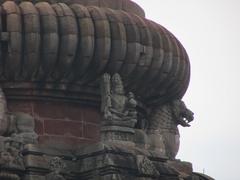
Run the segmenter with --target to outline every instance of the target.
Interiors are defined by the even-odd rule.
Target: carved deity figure
[[[109,74],[105,73],[102,78],[101,86],[101,90],[102,102],[101,109],[103,113],[104,116],[104,120],[121,121],[125,121],[134,119],[136,120],[137,113],[136,110],[137,103],[135,99],[134,94],[130,91],[127,96],[125,94],[123,84],[121,78],[119,74],[115,74],[111,77]]]
[[[188,109],[182,100],[177,99],[169,103],[159,106],[153,108],[150,114],[149,121],[149,126],[147,130],[148,138],[149,136],[149,141],[150,149],[154,151],[159,151],[157,152],[161,153],[171,159],[174,159],[177,154],[179,147],[180,142],[180,138],[179,131],[177,125],[181,125],[185,127],[191,126],[188,124],[194,119],[193,114],[193,112]]]

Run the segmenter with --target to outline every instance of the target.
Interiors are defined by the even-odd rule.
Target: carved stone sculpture
[[[134,133],[134,127],[137,121],[137,112],[136,110],[137,102],[135,99],[134,95],[131,91],[126,95],[125,95],[123,83],[119,74],[115,74],[111,77],[109,74],[105,73],[102,77],[101,82],[101,91],[102,101],[101,110],[103,115],[102,132],[102,140],[118,140],[129,141],[133,140],[129,137]]]
[[[21,152],[23,145],[23,141],[22,143],[21,138],[13,137],[1,137],[1,142],[0,161],[0,169],[4,171],[1,171],[0,174],[0,179],[13,180],[20,180],[20,179],[19,175],[13,172],[12,173],[12,169],[19,170],[25,170],[24,161]]]
[[[178,151],[179,147],[179,139],[180,137],[177,125],[181,125],[185,127],[189,126],[191,125],[187,124],[193,120],[193,113],[188,109],[186,107],[183,101],[181,100],[175,100],[175,101],[153,108],[150,114],[149,121],[149,126],[147,130],[148,138],[149,136],[149,141],[150,149],[158,152],[166,156],[171,159],[174,159]]]
[[[104,120],[113,121],[121,121],[136,120],[136,109],[137,103],[132,92],[129,92],[127,96],[125,94],[123,84],[120,75],[116,73],[111,78],[109,74],[105,73],[102,78],[101,88],[102,102],[102,111],[104,115]]]
[[[38,136],[34,131],[35,126],[33,117],[25,113],[9,113],[7,110],[7,104],[5,96],[1,88],[0,89],[0,168],[5,170],[0,172],[0,179],[13,180],[19,180],[20,178],[18,175],[12,172],[11,173],[12,169],[19,170],[25,170],[24,162],[22,154],[22,151],[25,144],[36,144]],[[11,171],[7,170],[10,169]]]
[[[34,131],[35,124],[34,121],[33,117],[28,114],[20,112],[16,113],[9,113],[7,110],[7,104],[5,96],[2,90],[2,88],[0,88],[0,136],[17,138],[23,140],[21,140],[23,144],[33,144],[37,143],[37,135]]]
[[[92,179],[105,180],[124,180],[183,179],[178,176],[183,172],[189,176],[193,173],[189,167],[186,172],[181,170],[186,168],[181,162],[176,163],[174,158],[178,149],[179,137],[177,125],[188,126],[193,117],[191,113],[180,100],[186,92],[190,78],[190,63],[186,50],[174,35],[161,25],[145,18],[143,9],[131,0],[29,0],[0,0],[0,77],[1,85],[7,93],[8,105],[0,87],[0,180],[75,180],[79,179],[84,180]],[[59,158],[54,158],[49,162],[50,157],[62,157],[68,167],[61,171],[63,161]],[[152,109],[148,119],[148,109]],[[109,73],[100,77],[105,72]],[[15,113],[23,111],[27,113]],[[39,136],[39,144],[36,142]],[[133,91],[128,93],[127,89]],[[102,105],[100,110],[100,100]]]
[[[137,155],[136,157],[136,161],[138,169],[138,170],[141,174],[150,175],[159,175],[159,173],[153,163],[145,156],[141,155]]]
[[[66,166],[66,165],[62,160],[62,159],[58,157],[54,157],[54,158],[50,160],[49,165],[49,167],[51,171],[52,172],[46,175],[46,180],[65,180],[65,179],[60,173]]]
[[[194,117],[194,113],[186,107],[185,103],[181,100],[178,100],[178,99],[172,102],[172,110],[174,118],[174,119],[176,122],[178,124],[184,127],[188,127],[191,125],[187,124],[192,121],[193,121]]]
[[[23,142],[23,144],[36,144],[37,142],[38,135],[34,132],[34,129],[35,125],[33,117],[28,114],[24,113],[14,113],[13,115],[14,121],[13,121],[15,125],[14,133],[12,133],[12,136],[15,136],[19,138],[22,138]]]

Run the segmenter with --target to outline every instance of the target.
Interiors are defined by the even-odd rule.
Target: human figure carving
[[[179,131],[177,125],[181,125],[185,127],[191,126],[188,124],[194,119],[193,114],[193,112],[188,109],[182,100],[177,99],[169,103],[159,106],[153,108],[150,114],[149,121],[149,126],[147,130],[147,132],[149,139],[150,149],[156,151],[158,151],[164,155],[171,159],[174,159],[177,154],[179,147],[180,142],[180,138]]]
[[[106,120],[121,121],[128,121],[126,120],[136,119],[137,114],[136,109],[137,103],[135,99],[133,92],[129,92],[127,96],[125,94],[122,81],[120,75],[118,74],[114,74],[111,79],[109,74],[105,73],[102,78],[101,86],[102,104],[101,108],[104,116],[105,121]]]

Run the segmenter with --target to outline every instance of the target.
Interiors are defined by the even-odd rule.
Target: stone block
[[[63,110],[64,109],[64,105],[62,104],[53,103],[45,102],[37,102],[35,103],[34,104],[34,113],[40,117],[45,118],[62,119],[66,117]]]
[[[122,0],[112,1],[114,0],[100,0],[99,4],[100,2],[100,7],[105,7],[113,9],[122,9]]]
[[[100,139],[100,126],[98,125],[86,123],[84,123],[83,128],[83,137],[86,138],[91,139],[95,139],[97,141],[101,140]]]
[[[21,2],[19,5],[21,12],[23,15],[37,14],[37,10],[36,9],[32,3],[27,1],[23,1],[25,2]]]
[[[137,64],[140,56],[141,50],[141,46],[140,44],[136,42],[137,43],[132,42],[134,43],[128,43],[127,46],[126,62],[129,64]]]
[[[43,135],[44,131],[44,128],[43,121],[39,120],[40,119],[35,119],[35,127],[34,131],[39,135]]]
[[[33,114],[32,109],[32,102],[30,101],[24,100],[26,101],[11,100],[13,101],[9,100],[8,103],[8,108],[10,112],[24,112],[32,115]]]
[[[44,133],[51,135],[56,135],[69,136],[82,137],[83,135],[83,124],[78,122],[73,121],[51,120],[44,120]]]
[[[145,17],[145,13],[143,9],[138,5],[134,2],[132,1],[127,0],[123,0],[123,8],[122,6],[123,10],[124,10],[131,13],[136,14],[139,16],[144,17]]]
[[[40,15],[43,16],[47,16],[51,15],[56,16],[56,13],[55,12],[49,3],[45,2],[38,2],[40,3],[36,3],[35,6],[38,10]]]
[[[79,122],[83,120],[81,118],[82,116],[81,106],[77,106],[74,104],[57,103],[51,102],[37,102],[35,103],[34,104],[34,113],[43,118],[61,119],[65,119],[76,120]]]
[[[59,27],[60,27],[59,30],[60,35],[75,34],[79,33],[78,32],[76,19],[72,16],[64,16],[62,17],[58,17]]]
[[[40,32],[40,23],[39,18],[38,16],[34,14],[29,14],[31,15],[27,15],[23,16],[24,22],[24,32],[27,33]]]
[[[40,16],[41,27],[42,33],[57,33],[58,29],[57,20],[55,15],[47,15],[43,16]]]
[[[99,0],[82,0],[84,5],[89,6],[99,6]]]
[[[24,46],[24,52],[27,53],[37,53],[39,52],[40,42],[40,34],[38,33],[25,33],[24,40],[25,41]],[[36,58],[38,58],[37,56]]]
[[[109,24],[107,20],[96,20],[98,21],[94,21],[95,31],[95,37],[98,38],[106,38],[106,37],[110,38],[110,28]]]
[[[76,149],[84,146],[88,144],[92,144],[96,142],[96,140],[90,139],[81,138],[71,137],[60,136],[48,135],[42,135],[44,136],[39,136],[39,143],[40,145],[45,147],[46,148],[55,148],[64,150],[65,149]]]
[[[59,37],[57,33],[45,33],[47,34],[43,34],[42,39],[42,45],[43,45],[41,53],[42,51],[42,53],[57,54],[58,50],[59,41]],[[55,58],[49,58],[49,59],[45,61],[48,63],[54,61],[55,63]]]
[[[46,180],[45,177],[46,176],[36,175],[25,175],[23,178],[23,180]]]
[[[48,165],[47,159],[45,158],[42,157],[44,156],[37,156],[33,155],[29,154],[31,155],[25,155],[24,157],[25,167],[28,168],[41,168],[43,170],[47,171],[48,169],[47,165]]]
[[[19,53],[22,53],[22,33],[18,32],[10,32],[9,35],[10,35],[9,38],[10,36],[9,47],[9,55],[10,53],[9,57],[14,58],[16,58],[15,61],[15,63],[19,63],[19,59],[16,59],[19,57],[16,57],[21,54]],[[10,63],[14,64],[13,62]],[[16,56],[14,55],[18,55]]]
[[[85,18],[81,19],[77,22],[79,22],[79,25],[81,36],[85,37],[86,36],[94,36],[94,28],[93,21],[89,18]]]
[[[100,124],[101,120],[101,115],[99,110],[98,109],[90,108],[86,108],[86,107],[82,109],[83,115],[83,122],[87,123]]]
[[[109,62],[108,64],[107,71],[108,72],[113,74],[115,72],[120,71],[121,67],[122,67],[123,63],[122,61],[117,61],[113,62]]]

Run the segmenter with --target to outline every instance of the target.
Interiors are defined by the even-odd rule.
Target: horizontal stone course
[[[75,148],[83,146],[87,144],[92,144],[98,141],[94,139],[81,138],[73,137],[60,136],[48,135],[42,135],[44,136],[39,136],[38,141],[40,145],[44,145],[46,147],[50,147],[64,149],[70,149],[74,147]]]
[[[60,135],[69,137],[73,136],[78,137],[83,137],[83,124],[78,122],[72,121],[54,120],[44,120],[44,134],[55,135]]]
[[[99,142],[100,138],[100,128],[101,116],[98,108],[89,106],[84,106],[80,104],[74,103],[54,102],[47,100],[43,101],[9,100],[8,103],[8,108],[10,112],[24,112],[33,116],[35,121],[35,131],[39,136],[39,143],[43,145],[50,146],[53,144],[61,145],[69,141],[68,145],[71,146],[78,144],[79,145],[87,143]]]

